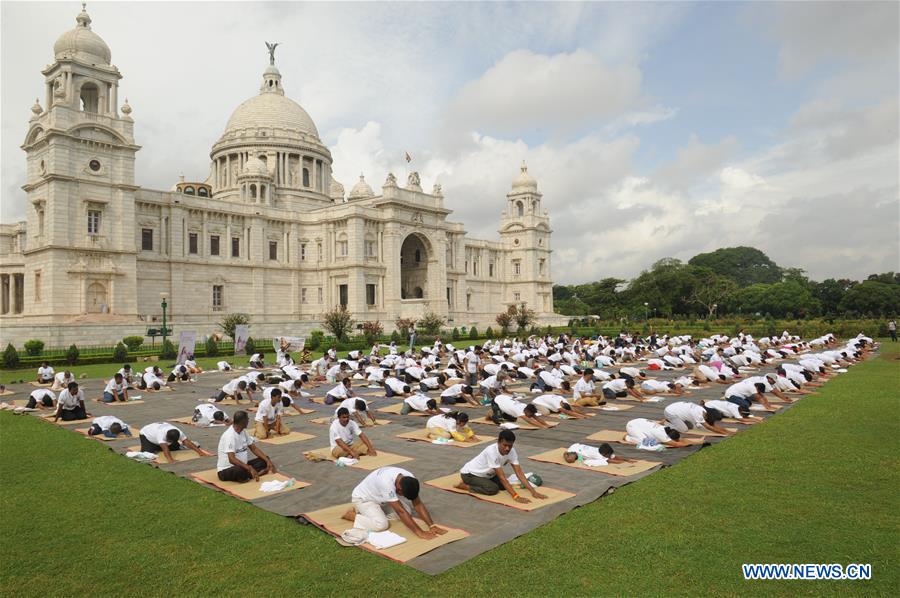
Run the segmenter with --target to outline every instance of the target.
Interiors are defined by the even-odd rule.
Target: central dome
[[[313,121],[307,112],[297,103],[283,95],[263,92],[243,102],[232,114],[225,128],[225,136],[245,130],[270,129],[279,129],[304,133],[318,138],[319,134]]]

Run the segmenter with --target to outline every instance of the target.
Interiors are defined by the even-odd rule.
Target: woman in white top
[[[429,438],[436,439],[440,438],[451,439],[461,442],[477,442],[480,440],[474,433],[468,425],[469,418],[468,414],[458,411],[453,411],[448,413],[436,415],[432,417],[427,421],[426,426]]]
[[[436,400],[423,394],[417,394],[404,399],[401,410],[401,414],[404,415],[414,412],[425,413],[432,415],[443,413],[438,409]]]
[[[635,418],[626,423],[626,433],[624,439],[625,444],[643,445],[646,441],[652,444],[660,444],[675,448],[689,446],[689,443],[680,440],[681,436],[679,432],[673,428],[663,426],[658,422],[643,418]]]

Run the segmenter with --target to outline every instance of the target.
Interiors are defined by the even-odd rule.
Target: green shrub
[[[79,358],[80,352],[76,345],[74,343],[67,349],[65,360],[67,364],[72,365],[76,364]]]
[[[383,325],[381,325],[380,321],[376,320],[377,321],[367,321],[362,324],[362,329],[364,338],[368,346],[372,346],[380,335],[384,332]]]
[[[208,357],[213,357],[218,356],[219,352],[219,348],[218,343],[213,336],[209,336],[206,341],[205,345],[206,355]]]
[[[3,354],[3,362],[4,368],[9,369],[13,369],[17,368],[20,362],[18,352],[10,342],[5,350]]]
[[[451,339],[455,341],[459,340],[460,336],[459,329],[455,327],[452,330],[451,335]]]
[[[44,342],[39,340],[29,340],[24,343],[24,347],[27,355],[32,356],[40,356],[44,348]]]
[[[390,338],[391,342],[398,343],[400,342],[400,336],[398,331],[394,330],[391,334]]]
[[[441,326],[444,324],[444,318],[433,312],[428,312],[418,321],[417,326],[419,330],[422,334],[435,336],[440,333]]]
[[[310,335],[306,341],[305,347],[313,351],[321,347],[325,336],[322,330],[315,329],[311,331]]]
[[[242,313],[233,313],[225,316],[223,318],[218,325],[223,330],[224,334],[234,340],[235,329],[237,325],[250,324],[250,316]]]
[[[115,347],[113,354],[113,360],[116,362],[125,362],[128,357],[128,348],[123,342],[119,342]]]
[[[479,338],[477,328],[474,326],[470,329],[469,334],[469,338],[470,340],[474,340]]]
[[[494,337],[494,333],[492,329],[493,328],[489,326],[486,330],[485,333],[485,337],[488,339],[493,339]]]
[[[162,359],[174,359],[177,354],[177,348],[167,337],[162,344],[159,356]]]
[[[252,337],[248,337],[245,347],[245,352],[248,356],[252,355],[256,352],[255,343]]]
[[[345,340],[353,329],[355,322],[346,306],[340,305],[328,311],[323,314],[323,326],[339,340]]]
[[[129,352],[135,352],[143,345],[144,341],[144,337],[140,336],[127,336],[121,340],[127,347]]]

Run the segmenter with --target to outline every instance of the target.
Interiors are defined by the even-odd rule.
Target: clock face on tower
[[[101,163],[96,159],[92,159],[89,163],[89,167],[92,171],[97,172],[101,169]]]

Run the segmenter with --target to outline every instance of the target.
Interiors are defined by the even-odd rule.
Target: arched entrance
[[[401,271],[401,299],[424,299],[427,293],[428,253],[426,245],[418,234],[411,234],[404,241],[401,247],[400,265]]]
[[[93,282],[87,287],[86,298],[86,311],[89,313],[104,313],[108,312],[108,308],[107,291],[105,286],[98,282]]]

